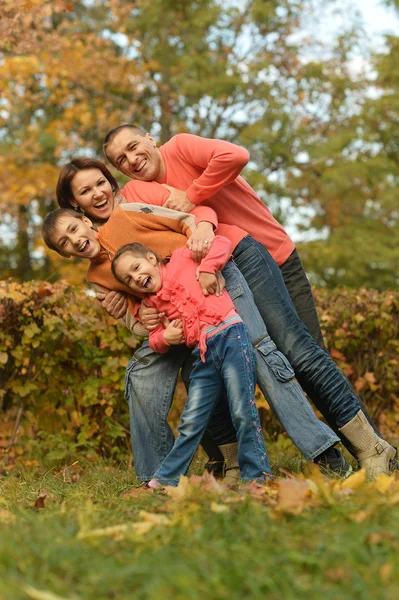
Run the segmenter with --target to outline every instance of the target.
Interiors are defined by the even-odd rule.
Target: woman
[[[297,316],[288,297],[283,309],[290,312],[291,324],[289,338],[293,342],[287,350],[291,354],[296,374],[306,388],[315,402],[320,397],[328,408],[328,417],[333,426],[355,441],[355,455],[362,455],[361,463],[370,470],[377,469],[387,472],[395,450],[373,432],[360,410],[353,414],[354,405],[359,406],[359,400],[346,379],[339,371],[329,356],[316,345],[305,327]],[[66,166],[61,173],[57,189],[57,195],[60,205],[83,209],[96,218],[101,215],[104,220],[112,211],[114,203],[119,201],[116,188],[112,186],[112,176],[108,179],[104,174],[105,166],[100,163],[82,163],[77,159]],[[155,182],[149,183],[131,180],[122,191],[128,191],[134,202],[144,197],[149,202],[162,206],[168,196],[167,190]],[[374,435],[376,448],[371,455],[363,457],[361,446],[369,443]],[[231,231],[227,233],[225,227],[235,228],[233,237],[237,238],[238,227],[219,224],[218,234],[231,236]],[[282,302],[281,296],[283,292],[278,281],[274,302]],[[245,263],[245,256],[240,256],[239,267],[244,274],[248,267]],[[256,282],[256,293],[258,297],[262,282]],[[242,240],[252,240],[242,229]],[[274,291],[269,289],[264,292],[270,298]],[[291,414],[287,421],[295,420],[297,415]],[[267,325],[267,311],[263,316]],[[115,201],[112,197],[113,192],[117,196]],[[109,186],[100,176],[107,179]],[[352,414],[352,418],[348,420],[347,416]],[[204,241],[202,237],[201,248]]]

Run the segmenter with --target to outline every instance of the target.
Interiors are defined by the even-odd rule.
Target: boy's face
[[[119,279],[135,293],[141,294],[148,294],[155,293],[161,288],[162,282],[160,267],[154,254],[149,252],[146,257],[135,255],[128,251],[122,254],[116,261],[115,269]]]
[[[101,247],[97,239],[97,232],[92,227],[92,223],[85,215],[82,219],[69,216],[64,216],[59,219],[57,223],[56,229],[52,236],[52,242],[57,248],[61,254],[67,258],[71,256],[82,258],[91,259],[97,256],[101,252]]]
[[[164,165],[162,157],[156,146],[155,140],[148,133],[144,136],[137,133],[133,130],[127,128],[121,130],[107,147],[106,150],[107,155],[117,169],[129,177],[143,181],[156,181],[161,182],[164,174]]]

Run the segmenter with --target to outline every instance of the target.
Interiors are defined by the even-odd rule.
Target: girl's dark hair
[[[69,216],[77,219],[82,220],[85,215],[72,209],[68,208],[62,208],[51,212],[47,214],[43,221],[42,226],[42,236],[44,241],[48,248],[52,249],[62,256],[65,256],[53,242],[52,238],[57,229],[58,224],[61,218]]]
[[[56,188],[56,194],[58,203],[61,208],[74,209],[76,210],[72,203],[70,202],[74,200],[71,185],[76,174],[81,171],[91,169],[98,169],[102,172],[104,176],[109,182],[114,192],[119,191],[119,186],[115,178],[104,164],[100,160],[89,158],[74,158],[67,164],[63,166],[60,172]]]
[[[136,256],[144,257],[145,258],[149,252],[153,254],[156,258],[158,264],[165,262],[158,254],[151,249],[139,243],[135,242],[124,245],[118,249],[113,258],[111,267],[113,275],[119,282],[124,284],[124,282],[117,276],[115,266],[116,262],[124,253],[129,252]]]

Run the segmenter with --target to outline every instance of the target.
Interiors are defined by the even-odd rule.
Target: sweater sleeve
[[[169,190],[161,185],[160,183],[153,181],[147,182],[136,180],[129,180],[120,192],[122,194],[128,203],[137,202],[155,205],[159,206],[163,206],[170,194]]]
[[[149,344],[150,348],[156,352],[161,353],[165,353],[169,350],[171,346],[166,342],[164,338],[164,334],[165,328],[163,324],[160,324],[156,329],[150,332],[149,337]]]
[[[192,203],[199,204],[214,195],[221,189],[235,180],[249,160],[249,152],[244,148],[222,140],[215,140],[187,134],[179,134],[176,138],[177,149],[183,160],[203,169],[201,174],[190,186],[185,192]]]
[[[216,236],[213,242],[209,252],[201,261],[199,267],[200,272],[212,273],[214,274],[218,271],[223,269],[228,261],[231,254],[232,245],[229,239],[222,236]]]
[[[195,221],[197,226],[202,222],[208,222],[212,224],[215,231],[218,226],[218,220],[216,212],[212,208],[204,206],[198,206],[190,212],[195,216]]]

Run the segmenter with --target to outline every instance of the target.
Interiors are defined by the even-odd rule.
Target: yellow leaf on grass
[[[210,510],[215,513],[220,514],[226,513],[230,512],[230,511],[229,507],[223,504],[219,504],[215,502],[212,502],[210,506]]]
[[[184,499],[187,495],[189,490],[189,481],[187,476],[181,476],[179,482],[178,486],[174,487],[175,486],[166,486],[165,489],[168,495],[172,498],[176,500],[180,500]]]
[[[341,489],[356,489],[364,484],[366,480],[366,473],[364,469],[360,469],[360,470],[356,472],[352,475],[343,481],[341,485]]]
[[[90,530],[86,530],[80,531],[77,535],[77,539],[81,540],[95,538],[106,537],[110,537],[116,540],[122,540],[129,528],[129,524],[122,524],[103,528],[96,529]]]
[[[305,506],[309,491],[309,486],[307,482],[294,479],[280,479],[280,491],[278,505],[278,510],[295,514],[300,514]]]
[[[34,600],[72,600],[70,597],[60,596],[51,592],[34,588],[28,585],[24,585],[24,590],[28,597]],[[74,600],[77,600],[75,595]]]
[[[391,488],[395,482],[394,481],[391,477],[385,474],[380,474],[377,478],[372,484],[374,488],[380,492],[380,493],[385,494],[389,488]]]
[[[384,585],[388,583],[388,582],[391,577],[393,566],[392,562],[388,562],[380,568],[380,577],[381,581]]]

